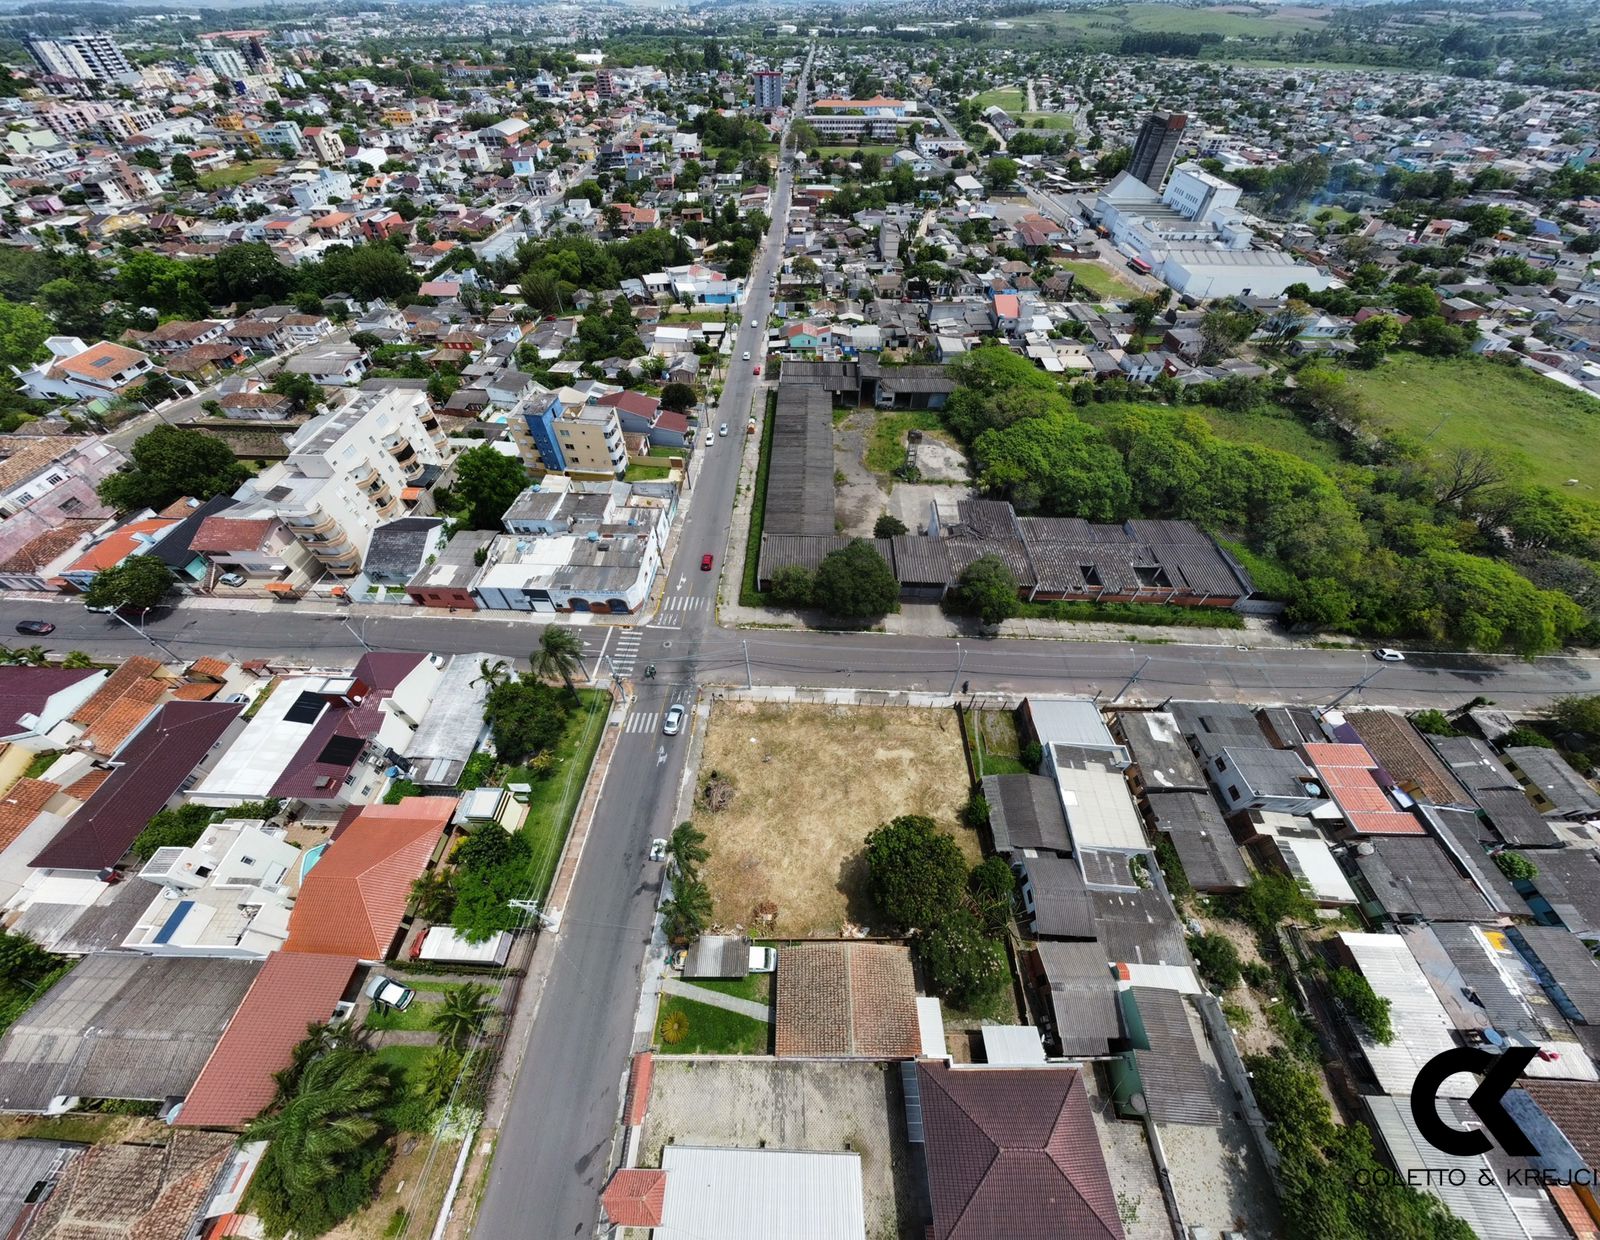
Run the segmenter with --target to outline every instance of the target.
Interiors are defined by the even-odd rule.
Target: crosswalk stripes
[[[643,635],[635,631],[624,632],[618,639],[615,648],[609,657],[619,676],[628,677],[632,675],[637,660]]]
[[[706,606],[707,600],[703,598],[690,596],[677,596],[664,600],[661,610],[665,613],[678,613],[701,609]]]
[[[630,715],[625,724],[623,729],[625,733],[636,734],[649,733],[654,731],[660,718],[659,712],[637,712]]]

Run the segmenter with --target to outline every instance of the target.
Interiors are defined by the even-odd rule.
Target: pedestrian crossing
[[[662,614],[678,614],[705,609],[710,601],[706,598],[691,596],[677,596],[664,599],[660,610]]]
[[[622,632],[609,656],[610,661],[619,677],[628,678],[633,676],[643,635],[634,629]]]
[[[624,733],[635,734],[651,733],[655,731],[661,719],[661,713],[656,711],[636,711],[628,716],[623,728]]]

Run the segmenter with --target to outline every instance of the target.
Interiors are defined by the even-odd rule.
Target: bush
[[[1212,931],[1202,935],[1190,936],[1188,942],[1199,972],[1216,990],[1229,991],[1239,983],[1241,975],[1241,962],[1236,946],[1225,936]]]
[[[961,905],[967,887],[968,867],[955,840],[938,828],[931,818],[907,814],[879,827],[866,838],[866,856],[871,896],[887,922],[902,930],[928,930]]]
[[[1512,747],[1535,747],[1549,749],[1556,749],[1555,743],[1542,733],[1527,725],[1520,725],[1513,728],[1498,739],[1497,743],[1502,749]]]
[[[1355,1021],[1362,1025],[1375,1042],[1384,1045],[1391,1043],[1394,1037],[1390,1019],[1391,1001],[1378,996],[1366,978],[1354,970],[1341,967],[1334,970],[1328,980],[1330,991]]]
[[[951,912],[920,941],[919,951],[930,989],[957,1007],[968,1008],[976,1006],[998,993],[1008,978],[1001,945],[989,939],[977,918],[968,910]]]
[[[1314,906],[1292,878],[1285,874],[1271,872],[1257,875],[1245,891],[1229,899],[1228,907],[1231,914],[1266,935],[1271,935],[1286,921],[1306,921],[1314,915]]]
[[[873,621],[899,609],[899,586],[888,564],[871,543],[863,539],[857,539],[824,557],[813,582],[812,598],[815,605],[834,617],[857,622]]]
[[[1426,734],[1447,738],[1461,736],[1460,732],[1443,713],[1434,708],[1416,712],[1410,716],[1410,720],[1415,727]]]
[[[1194,894],[1193,889],[1176,849],[1167,832],[1158,833],[1154,850],[1168,890],[1175,904],[1181,909]]]
[[[663,1018],[661,1026],[662,1041],[669,1046],[681,1043],[689,1032],[689,1018],[682,1009],[674,1009]]]
[[[156,814],[134,840],[132,850],[135,856],[142,861],[148,860],[161,847],[189,847],[196,843],[218,812],[215,808],[190,802],[172,810],[162,810]]]
[[[1514,881],[1532,881],[1538,876],[1538,870],[1535,864],[1522,854],[1511,850],[1504,850],[1494,855],[1495,863],[1506,877]]]
[[[1259,990],[1270,995],[1277,992],[1277,979],[1271,967],[1260,961],[1249,961],[1241,965],[1241,976],[1243,981],[1253,989]]]
[[[767,596],[774,605],[792,609],[798,609],[810,606],[813,592],[813,574],[802,565],[788,565],[774,571]]]

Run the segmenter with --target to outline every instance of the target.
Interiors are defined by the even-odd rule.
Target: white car
[[[705,439],[705,446],[708,448],[714,445],[716,436],[708,430]]]
[[[389,1008],[396,1011],[404,1011],[412,1002],[415,996],[414,991],[393,980],[382,975],[375,975],[367,987],[367,996],[373,999],[375,1005]]]
[[[686,713],[686,708],[680,704],[675,704],[668,709],[664,718],[662,731],[665,736],[676,736],[681,730]]]
[[[727,424],[724,422],[719,426],[718,435],[721,436],[726,436],[728,432]]]
[[[652,840],[649,851],[649,861],[654,862],[660,862],[665,859],[668,843],[666,839],[658,837]]]
[[[748,967],[748,973],[770,973],[775,972],[776,964],[776,951],[774,947],[753,946],[749,947]]]
[[[1377,648],[1373,653],[1378,660],[1386,662],[1402,662],[1406,660],[1403,652],[1392,648]]]
[[[751,358],[751,355],[749,351],[745,351],[743,354],[743,360],[748,362]]]
[[[749,325],[753,328],[759,327],[759,319],[752,318]]]

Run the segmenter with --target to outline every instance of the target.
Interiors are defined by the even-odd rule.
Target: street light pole
[[[1353,693],[1358,692],[1373,680],[1378,674],[1384,670],[1382,664],[1352,686],[1343,691],[1329,703],[1330,708],[1337,705]]]
[[[1137,684],[1144,670],[1152,660],[1153,656],[1146,655],[1140,665],[1131,675],[1129,679],[1112,700],[1113,704],[1119,701],[1133,686]]]
[[[954,696],[964,665],[964,648],[960,640],[956,640],[956,646],[958,657],[958,663],[952,678],[949,696]]]
[[[362,628],[363,632],[359,632],[351,625],[347,619],[341,618],[340,622],[356,639],[365,651],[369,653],[374,652],[375,648],[368,643],[364,637],[364,629],[368,620],[364,619]]]
[[[110,614],[117,620],[155,647],[161,650],[174,662],[182,662],[181,658],[172,651],[163,643],[159,641],[146,632],[142,624],[135,626],[117,611],[113,610]]]
[[[747,678],[747,690],[753,690],[753,677],[747,640],[742,640],[741,645],[746,666]]]

